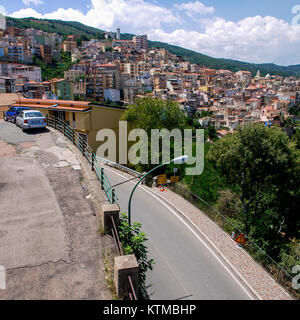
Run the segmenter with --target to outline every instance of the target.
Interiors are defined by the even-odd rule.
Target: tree
[[[217,139],[217,135],[215,127],[211,126],[209,126],[208,129],[208,135],[210,139],[214,141],[215,140]]]
[[[205,165],[205,169],[201,175],[188,175],[184,177],[184,183],[187,184],[189,189],[207,202],[213,205],[217,201],[220,191],[229,188],[226,184],[225,177],[214,167],[212,162],[208,158],[209,150],[213,145],[210,143],[205,143],[204,148],[204,153],[205,157],[204,161]],[[179,169],[183,175],[184,172],[181,165]]]
[[[208,157],[226,178],[227,183],[238,190],[243,208],[243,213],[241,217],[245,225],[245,232],[256,239],[261,240],[261,244],[278,254],[282,233],[286,234],[285,239],[292,236],[299,236],[299,219],[296,208],[299,204],[299,176],[300,172],[299,165],[299,154],[294,145],[290,143],[286,134],[278,128],[267,128],[260,124],[250,124],[239,128],[235,134],[226,136],[214,144],[210,150]]]
[[[186,118],[183,112],[176,103],[170,100],[165,100],[149,97],[137,99],[135,104],[129,106],[128,108],[121,118],[121,120],[127,120],[131,129],[141,129],[145,130],[148,136],[148,159],[150,159],[151,153],[151,129],[166,129],[170,131],[174,129],[178,129],[182,131],[186,126]],[[154,167],[150,164],[139,164],[135,166],[136,170],[147,171]],[[174,142],[171,140],[170,149],[171,159],[174,154]],[[161,150],[159,155],[161,158]],[[161,137],[160,139],[160,145],[161,143]]]
[[[241,212],[242,208],[242,206],[239,197],[234,193],[230,190],[228,189],[219,192],[220,196],[217,202],[217,209],[223,214],[229,217],[235,217]]]
[[[151,129],[166,129],[171,130],[175,128],[184,129],[186,125],[186,119],[183,111],[179,109],[178,104],[170,100],[164,100],[156,98],[146,97],[147,98],[137,99],[135,104],[129,106],[125,113],[124,113],[121,120],[127,120],[130,124],[132,128],[138,128],[143,129],[150,135],[151,133]]]
[[[82,41],[89,41],[90,39],[90,37],[86,36],[88,35],[82,34],[79,39],[76,40],[77,46],[81,46],[82,45]]]
[[[292,141],[295,142],[297,148],[300,149],[300,128],[295,128],[295,133],[292,138]]]

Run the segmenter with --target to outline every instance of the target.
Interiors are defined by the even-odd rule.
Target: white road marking
[[[140,188],[151,195],[157,200],[160,202],[182,222],[192,233],[196,238],[202,242],[202,243],[210,252],[219,262],[224,268],[232,277],[243,290],[249,297],[251,300],[255,300],[254,299],[247,290],[236,277],[228,268],[224,263],[216,254],[205,242],[187,223],[188,222],[184,221],[182,217],[181,217],[171,208],[163,201],[154,194],[140,185],[137,187]],[[127,179],[128,178],[115,171],[106,167],[105,166],[105,170],[107,170],[125,179]],[[132,181],[128,181],[134,185],[137,184]]]

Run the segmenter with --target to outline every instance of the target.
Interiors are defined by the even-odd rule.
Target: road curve
[[[195,232],[178,216],[176,212],[155,195],[140,185],[135,192],[132,201],[132,222],[138,222],[142,223],[143,229],[149,240],[147,243],[149,251],[149,257],[155,259],[155,264],[153,270],[148,273],[148,282],[151,286],[149,293],[151,299],[164,300],[184,299],[203,300],[248,300],[252,298],[247,291],[231,272]],[[127,182],[116,187],[116,190],[122,212],[127,211],[129,196],[136,182],[135,180]],[[128,175],[115,169],[105,166],[104,170],[110,181],[112,186],[128,179]]]

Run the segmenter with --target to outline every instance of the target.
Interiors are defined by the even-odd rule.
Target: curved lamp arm
[[[187,161],[188,157],[189,156],[184,155],[176,158],[168,162],[163,163],[155,167],[141,177],[134,187],[130,195],[128,205],[128,222],[130,226],[131,224],[131,202],[133,194],[136,189],[142,180],[151,173],[157,169],[172,162],[173,162],[176,164],[181,164]]]
[[[142,180],[151,173],[157,169],[169,163],[164,163],[162,164],[161,164],[152,169],[141,177],[139,181],[137,182],[132,191],[130,195],[128,206],[128,222],[130,226],[131,224],[131,202],[133,194],[136,189]]]

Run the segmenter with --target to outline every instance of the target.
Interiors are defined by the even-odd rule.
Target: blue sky
[[[121,26],[121,32],[127,32],[139,34],[144,33],[148,34],[149,39],[163,41],[182,46],[211,56],[229,58],[258,63],[265,62],[273,62],[284,65],[293,64],[300,64],[300,26],[291,23],[296,14],[292,14],[292,8],[299,4],[299,14],[300,12],[300,0],[178,0],[63,0],[1,0],[0,10],[10,16],[19,17],[32,16],[42,18],[50,18],[66,20],[74,20],[106,30],[114,30]]]

